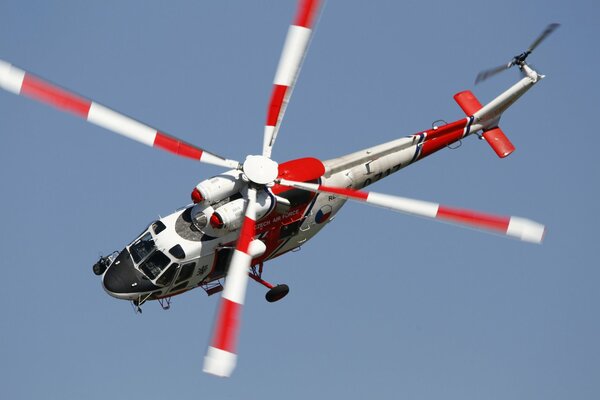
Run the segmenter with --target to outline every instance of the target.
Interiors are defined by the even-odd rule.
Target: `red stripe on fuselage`
[[[295,19],[294,25],[303,27],[307,28],[311,28],[313,21],[315,15],[319,5],[319,0],[300,0],[299,6],[296,21]]]
[[[427,130],[427,134],[424,144],[423,142],[421,153],[419,159],[423,158],[461,139],[464,133],[464,129],[468,121],[467,119],[463,119],[441,126],[436,129]]]
[[[288,87],[281,85],[274,85],[269,107],[268,112],[266,126],[276,126],[279,116],[285,95]]]
[[[202,150],[196,147],[186,143],[178,140],[160,132],[157,132],[153,145],[153,146],[158,147],[178,155],[190,158],[196,160],[200,160],[203,152]]]
[[[27,96],[54,106],[65,111],[71,112],[86,119],[92,103],[88,100],[66,91],[29,74],[25,74],[20,93]]]
[[[464,223],[473,226],[492,229],[505,233],[507,231],[510,221],[510,217],[501,217],[493,216],[468,210],[457,209],[443,206],[439,206],[436,218]]]
[[[222,301],[212,345],[214,347],[228,352],[235,353],[236,341],[237,336],[236,334],[239,327],[240,319],[241,305],[225,298],[222,298]]]

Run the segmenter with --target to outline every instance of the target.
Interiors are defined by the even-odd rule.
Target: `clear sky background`
[[[278,304],[267,304],[263,287],[251,283],[244,312],[238,369],[229,381],[201,373],[217,300],[199,289],[174,299],[171,311],[162,311],[157,303],[146,304],[143,315],[135,315],[129,304],[107,296],[90,268],[99,255],[124,248],[148,222],[189,202],[189,194],[196,183],[221,171],[142,146],[51,108],[5,92],[0,93],[0,177],[2,285],[0,335],[0,397],[4,399],[161,399],[401,398],[420,399],[600,399],[600,347],[598,245],[598,139],[600,6],[594,1],[327,1],[273,154],[279,162],[307,155],[327,159],[429,128],[435,119],[451,121],[464,117],[451,96],[469,88],[485,103],[518,79],[516,69],[473,88],[477,71],[503,63],[525,49],[550,21],[563,24],[529,59],[547,77],[505,114],[501,125],[518,149],[508,158],[500,161],[486,144],[472,136],[457,150],[445,150],[374,185],[371,190],[538,220],[549,227],[544,245],[538,246],[355,204],[347,204],[332,224],[299,251],[266,264],[266,279],[291,285],[290,295]],[[284,38],[296,9],[296,1],[2,1],[0,17],[0,58],[219,154],[238,159],[260,152],[267,103]]]

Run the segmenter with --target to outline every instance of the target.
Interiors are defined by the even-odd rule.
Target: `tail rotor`
[[[533,42],[526,51],[515,56],[506,64],[481,71],[477,76],[475,80],[475,85],[495,75],[516,65],[522,70],[524,65],[526,65],[526,59],[540,43],[544,40],[555,30],[561,25],[557,23],[550,23],[545,29]]]

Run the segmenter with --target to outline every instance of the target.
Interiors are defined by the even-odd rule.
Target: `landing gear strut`
[[[257,272],[256,266],[252,266],[249,276],[251,278],[269,289],[265,296],[266,300],[271,303],[279,300],[286,296],[289,292],[289,286],[285,284],[274,285],[262,279],[262,264],[260,264]]]

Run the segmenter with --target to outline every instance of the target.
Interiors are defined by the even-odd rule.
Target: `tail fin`
[[[495,126],[484,130],[482,136],[494,151],[500,158],[508,157],[515,149],[514,145],[510,141],[499,127]],[[471,116],[482,108],[481,104],[471,91],[468,90],[457,93],[454,98],[457,103],[465,113],[466,115]]]

